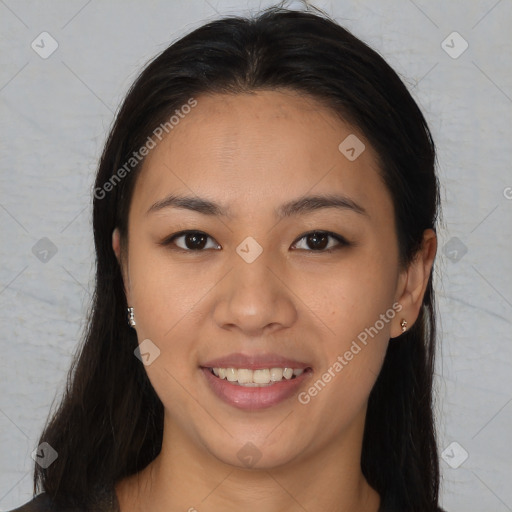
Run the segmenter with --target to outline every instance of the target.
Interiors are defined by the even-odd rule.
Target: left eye
[[[214,244],[208,248],[207,239],[214,239],[202,231],[183,231],[165,239],[161,245],[167,245],[174,244],[179,248],[187,252],[195,251],[200,252],[204,249],[220,249],[219,244]],[[312,231],[301,236],[292,246],[295,248],[303,239],[310,249],[303,247],[299,249],[311,252],[332,252],[333,246],[329,246],[329,239],[334,239],[337,243],[333,248],[351,245],[349,242],[339,235],[331,232],[323,231]],[[175,242],[175,240],[183,239],[182,245]]]
[[[205,241],[211,237],[205,233],[198,231],[185,231],[176,234],[167,239],[163,243],[164,245],[168,245],[172,243],[176,240],[183,238],[185,247],[175,244],[181,249],[189,252],[194,251],[200,251],[205,248],[211,249],[212,248],[217,248],[220,246],[214,247],[205,247],[206,245]]]
[[[334,233],[325,231],[315,231],[304,234],[299,240],[306,240],[306,244],[312,245],[314,248],[311,252],[332,252],[333,246],[328,246],[329,244],[328,239],[330,238],[336,240],[337,244],[334,248],[339,248],[343,246],[347,246],[350,244],[342,237]],[[296,242],[294,246],[298,243]]]

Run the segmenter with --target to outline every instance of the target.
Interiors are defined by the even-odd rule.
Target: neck
[[[344,435],[342,440],[316,450],[313,455],[300,456],[279,467],[256,469],[247,469],[225,464],[196,443],[166,417],[162,449],[158,457],[139,473],[120,482],[116,487],[121,512],[181,510],[191,512],[200,512],[205,510],[231,512],[242,510],[249,512],[274,512],[285,510],[292,512],[378,512],[381,497],[370,487],[360,469],[361,439],[356,443],[353,435]],[[354,433],[362,431],[361,425],[353,425]]]

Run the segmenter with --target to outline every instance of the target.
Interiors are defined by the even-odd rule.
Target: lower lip
[[[249,410],[254,410],[266,408],[277,405],[296,393],[298,389],[311,372],[311,369],[304,371],[301,375],[289,380],[283,380],[268,386],[254,387],[247,387],[231,383],[225,379],[221,379],[217,377],[207,368],[200,367],[211,390],[221,399],[230,405],[240,409]]]

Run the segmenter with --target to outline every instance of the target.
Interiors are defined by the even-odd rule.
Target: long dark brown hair
[[[147,65],[131,88],[119,110],[107,140],[96,177],[93,205],[93,222],[97,269],[94,294],[83,342],[73,362],[63,399],[50,417],[39,441],[49,443],[58,453],[58,459],[45,470],[35,464],[34,492],[43,491],[67,506],[87,503],[91,490],[140,471],[160,453],[163,431],[163,406],[148,380],[144,367],[133,354],[137,344],[136,332],[127,325],[126,310],[127,306],[120,269],[111,246],[112,232],[118,226],[122,239],[126,239],[130,201],[140,164],[125,166],[160,126],[178,109],[203,93],[238,93],[262,90],[292,90],[320,101],[347,122],[359,128],[379,155],[381,175],[393,201],[401,265],[408,265],[421,246],[424,229],[436,227],[439,203],[435,148],[426,120],[402,81],[381,56],[319,9],[291,10],[279,5],[249,18],[230,16],[205,24],[171,45]],[[436,330],[434,296],[431,273],[419,317],[410,330],[388,346],[384,366],[370,394],[363,443],[361,464],[364,475],[386,503],[398,511],[436,511],[438,506],[439,472],[432,403]]]

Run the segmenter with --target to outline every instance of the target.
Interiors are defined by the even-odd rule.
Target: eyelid
[[[292,248],[300,241],[308,236],[316,233],[320,233],[336,240],[339,243],[334,247],[315,251],[310,249],[298,249],[306,252],[319,254],[326,253],[330,253],[335,250],[352,245],[345,237],[336,233],[326,230],[317,229],[313,230],[310,230],[302,234],[292,243]],[[189,229],[177,232],[167,237],[159,243],[159,245],[166,246],[173,244],[175,239],[188,234],[198,234],[203,235],[212,240],[216,240],[212,236],[201,230],[193,230]],[[180,247],[175,247],[177,251],[192,253],[196,253],[205,252],[205,249],[194,250],[188,249],[184,249]]]
[[[175,233],[167,237],[160,242],[159,241],[159,245],[168,246],[172,244],[176,238],[190,234],[196,234],[203,235],[210,239],[215,240],[212,236],[203,231],[199,230],[187,229],[189,230],[183,230]],[[205,252],[205,249],[200,250],[196,250],[184,249],[180,247],[176,247],[176,250],[184,252],[196,253]],[[221,245],[217,243],[217,245]]]
[[[319,230],[311,230],[299,236],[296,240],[291,246],[294,246],[301,240],[309,235],[313,234],[318,233],[322,234],[334,239],[338,242],[337,246],[326,249],[316,251],[312,250],[303,250],[306,252],[321,254],[324,253],[329,253],[335,250],[345,246],[350,246],[351,244],[348,240],[341,235],[327,230],[317,229]]]

